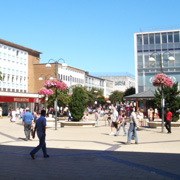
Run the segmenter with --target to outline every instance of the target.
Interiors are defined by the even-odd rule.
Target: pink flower
[[[154,76],[153,82],[153,86],[154,86],[158,87],[163,85],[165,87],[174,85],[173,84],[173,83],[172,79],[165,74],[161,73],[157,74]]]
[[[44,87],[42,87],[38,92],[38,94],[42,95],[46,95],[44,96],[48,95],[52,95],[54,93],[52,89],[48,89]]]
[[[46,87],[48,89],[53,89],[58,90],[56,89],[65,90],[67,89],[67,85],[63,82],[55,79],[51,80],[49,80],[45,81],[44,87]]]

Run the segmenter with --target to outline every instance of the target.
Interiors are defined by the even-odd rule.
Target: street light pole
[[[160,54],[160,63],[161,73],[165,73],[163,71],[163,62],[164,64],[163,60],[164,54],[169,53],[169,57],[168,60],[170,61],[174,61],[175,59],[169,51],[165,51],[163,54],[155,52],[153,52],[150,56],[149,61],[151,62],[155,62],[155,58],[152,56],[155,54]],[[163,85],[161,85],[161,101],[162,115],[162,134],[164,131],[164,108],[165,106],[164,93]]]
[[[46,68],[51,68],[51,66],[50,62],[53,61],[55,64],[55,73],[54,71],[55,75],[55,78],[58,79],[58,63],[61,61],[63,61],[62,67],[65,68],[67,67],[67,64],[66,64],[64,59],[61,58],[57,60],[51,59],[48,61],[48,64],[46,64]],[[55,130],[57,130],[57,87],[55,90]]]

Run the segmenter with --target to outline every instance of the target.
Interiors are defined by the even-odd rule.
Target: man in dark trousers
[[[172,118],[172,114],[169,109],[170,108],[167,108],[166,113],[166,122],[165,126],[168,131],[167,133],[171,133],[171,124]]]
[[[43,110],[41,112],[41,117],[36,120],[36,123],[35,128],[33,134],[33,138],[35,137],[35,133],[37,129],[37,135],[39,139],[39,145],[30,152],[30,154],[33,160],[34,159],[35,159],[34,155],[42,148],[43,154],[44,154],[44,158],[48,158],[50,156],[47,154],[46,145],[45,139],[46,133],[46,120],[45,115],[46,117],[46,112],[47,111]]]

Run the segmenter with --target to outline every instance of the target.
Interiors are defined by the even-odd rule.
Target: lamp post
[[[154,52],[150,55],[149,62],[151,63],[155,63],[155,59],[154,56],[155,54],[159,54],[160,56],[160,65],[161,73],[164,73],[163,69],[164,61],[164,56],[165,54],[169,54],[168,60],[170,61],[168,62],[174,62],[175,60],[175,59],[169,51],[166,51],[162,53]],[[161,100],[162,116],[162,134],[164,131],[164,111],[165,103],[164,94],[163,85],[161,85],[161,91],[162,93]]]
[[[58,65],[60,61],[63,61],[62,66],[63,68],[67,68],[67,64],[66,64],[64,59],[61,58],[57,60],[51,59],[50,59],[46,65],[46,68],[51,68],[51,66],[50,62],[53,61],[51,62],[55,63],[55,69],[54,74],[55,72],[55,78],[58,79]],[[57,89],[55,89],[55,130],[57,130]]]

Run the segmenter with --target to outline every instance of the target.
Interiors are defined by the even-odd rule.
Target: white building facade
[[[0,82],[0,87],[1,91],[16,92],[28,92],[28,52],[2,44],[0,44],[0,70],[2,73],[3,81]]]
[[[109,80],[113,82],[113,91],[117,90],[123,92],[127,91],[125,90],[131,87],[134,87],[135,89],[135,79],[128,76],[107,76],[103,77],[100,77],[105,79],[108,80]]]
[[[149,89],[150,89],[154,90],[155,88],[152,84],[153,78],[156,74],[161,72],[161,58],[163,61],[163,72],[169,76],[171,79],[172,77],[173,82],[179,82],[180,80],[180,30],[169,30],[167,31],[160,31],[144,32],[136,33],[134,34],[135,64],[135,69],[136,89],[136,93],[144,92],[145,91]],[[176,60],[171,62],[168,60],[169,56],[173,56]],[[153,64],[149,61],[150,56],[154,57],[155,61]],[[180,88],[180,83],[179,86]]]
[[[85,71],[75,68],[68,66],[68,67],[64,69],[61,64],[59,67],[58,65],[58,73],[59,79],[66,83],[68,87],[70,87],[76,85],[80,85],[84,86],[85,84]]]

